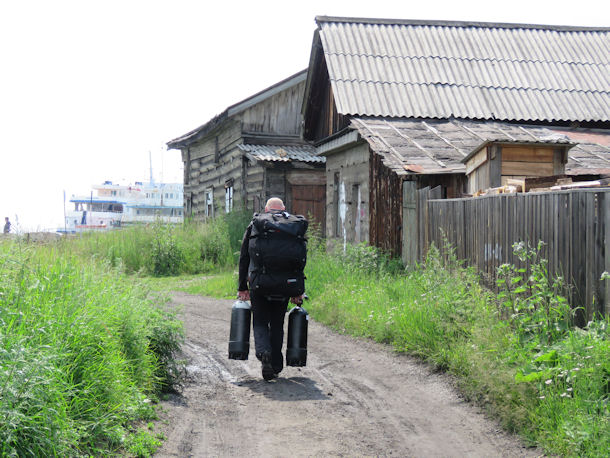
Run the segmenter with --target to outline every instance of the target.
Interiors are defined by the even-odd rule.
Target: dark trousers
[[[251,300],[256,357],[260,360],[261,356],[264,352],[271,352],[272,367],[277,374],[283,369],[283,356],[282,351],[284,330],[283,330],[285,314],[287,310],[288,298],[275,298],[258,294],[254,290],[251,293]]]

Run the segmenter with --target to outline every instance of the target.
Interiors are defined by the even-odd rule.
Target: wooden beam
[[[487,147],[484,147],[468,160],[466,164],[466,175],[469,175],[487,161],[488,155]]]
[[[517,162],[503,161],[501,167],[501,175],[520,176],[552,176],[554,171],[553,162],[545,163]],[[492,181],[492,187],[493,185],[493,178]]]
[[[490,145],[490,154],[489,177],[489,187],[497,187],[501,186],[501,176],[510,174],[508,173],[504,173],[504,151],[502,146],[496,145]],[[519,175],[519,173],[510,173],[512,175]]]
[[[502,148],[503,161],[526,162],[553,162],[554,151],[552,147],[541,147],[513,146],[508,146],[504,145]]]

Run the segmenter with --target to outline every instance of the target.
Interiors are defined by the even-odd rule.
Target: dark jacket
[[[250,236],[252,229],[252,223],[250,223],[247,228],[244,234],[240,251],[239,266],[238,291],[243,291],[248,290],[248,281],[249,275],[252,269],[250,261],[249,250],[249,242]]]

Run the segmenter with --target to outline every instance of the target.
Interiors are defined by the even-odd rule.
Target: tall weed
[[[486,406],[509,430],[518,432],[550,453],[572,456],[603,456],[610,447],[610,430],[608,408],[610,384],[609,318],[595,320],[584,329],[574,328],[574,313],[561,295],[565,288],[560,278],[549,278],[546,261],[540,256],[541,245],[533,249],[520,244],[514,248],[530,270],[507,265],[501,267],[498,274],[500,293],[495,295],[482,287],[477,274],[471,269],[463,268],[450,247],[444,246],[442,255],[434,246],[430,249],[425,263],[405,272],[388,261],[372,247],[353,246],[325,251],[314,242],[306,268],[308,293],[312,300],[308,308],[313,317],[343,332],[370,337],[427,360],[439,368],[455,374],[464,394]]]
[[[203,273],[218,269],[228,268],[236,262],[235,252],[239,250],[237,240],[231,241],[239,231],[242,237],[245,227],[241,227],[240,217],[231,214],[226,217],[215,218],[206,223],[187,221],[182,225],[172,225],[158,221],[149,225],[141,225],[100,233],[86,233],[67,238],[61,245],[64,251],[85,258],[106,259],[113,267],[117,267],[127,273],[136,273],[157,276]]]
[[[125,446],[132,420],[150,417],[153,413],[149,398],[162,390],[171,388],[174,368],[163,362],[173,361],[181,338],[181,329],[175,318],[150,302],[144,289],[125,280],[117,270],[111,268],[110,262],[90,264],[66,253],[62,246],[36,248],[16,243],[2,243],[0,247],[0,456],[74,456],[105,453]]]

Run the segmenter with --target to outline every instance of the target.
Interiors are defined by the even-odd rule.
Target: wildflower
[[[550,385],[552,383],[552,379],[549,379],[545,381],[546,386],[547,385]]]
[[[563,393],[559,396],[563,398],[565,397],[567,397],[570,395],[566,392]]]
[[[574,368],[571,370],[574,372],[580,371],[580,368],[578,367]]]
[[[545,399],[545,396],[543,395],[538,397],[540,398],[538,399]]]
[[[566,389],[567,392],[571,392],[574,390],[572,389],[574,388],[570,387]]]

